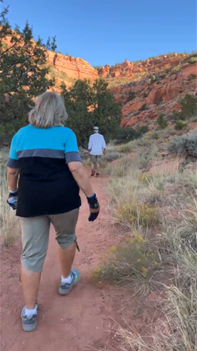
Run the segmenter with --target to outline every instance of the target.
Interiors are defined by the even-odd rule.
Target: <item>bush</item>
[[[7,183],[6,170],[6,166],[8,154],[6,153],[4,154],[1,150],[0,167],[0,228],[1,238],[4,245],[7,246],[11,245],[15,240],[18,234],[18,227],[17,229],[18,222],[17,218],[15,215],[15,211],[14,211],[8,206],[7,201],[8,187]]]
[[[186,122],[181,120],[177,120],[175,123],[175,129],[177,130],[181,130],[187,127],[187,123]]]
[[[139,135],[140,136],[148,132],[148,126],[144,125],[145,126],[141,126],[137,128],[137,132]]]
[[[145,91],[142,96],[145,98],[149,96],[148,95]]]
[[[119,145],[117,147],[117,151],[120,153],[130,153],[132,151],[132,147],[130,142],[125,144]]]
[[[189,118],[197,114],[197,97],[189,94],[187,94],[181,101],[181,108],[183,115],[185,118]]]
[[[141,111],[139,112],[146,110],[147,107],[146,104],[141,105],[143,106],[137,111]]]
[[[119,158],[121,159],[117,160],[116,164],[110,165],[105,169],[105,173],[115,178],[120,178],[124,177],[130,173],[131,173],[131,168],[133,164],[133,159],[126,157],[122,158]]]
[[[159,134],[155,132],[152,134],[152,138],[156,140],[160,139],[159,138]]]
[[[129,92],[126,102],[128,102],[134,99],[135,99],[136,94],[134,93],[136,92],[130,91]]]
[[[139,137],[139,136],[135,129],[131,127],[126,127],[128,128],[120,128],[117,133],[116,138],[116,144],[119,144],[128,142],[135,139]]]
[[[158,116],[157,121],[157,123],[161,129],[165,129],[167,126],[167,122],[164,118],[164,115],[162,113]]]
[[[107,152],[104,158],[105,161],[110,162],[114,161],[120,158],[121,156],[122,158],[122,154],[119,152]]]
[[[178,65],[173,68],[173,72],[171,73],[178,72],[181,70],[181,66],[179,65]]]
[[[158,107],[163,101],[163,97],[162,96],[160,97],[159,98],[156,104],[157,104]]]
[[[197,78],[197,75],[195,74],[191,74],[188,76],[188,80],[192,80]]]
[[[192,135],[181,137],[175,138],[170,144],[168,147],[168,151],[177,155],[192,155],[196,157],[197,157],[197,132],[195,132],[191,134]]]
[[[190,64],[193,64],[197,62],[197,57],[195,56],[194,56],[190,58],[189,61]]]
[[[159,223],[158,208],[159,207],[151,207],[147,204],[138,204],[135,202],[131,201],[131,202],[124,204],[120,204],[117,210],[117,213],[121,223],[126,224],[134,225],[135,226],[139,225],[144,227],[148,227],[153,226]]]
[[[129,289],[135,290],[139,293],[146,293],[150,291],[151,279],[153,273],[156,269],[159,262],[159,257],[157,253],[151,246],[140,234],[136,233],[132,239],[128,240],[124,246],[120,247],[111,247],[111,254],[107,265],[98,269],[94,278],[102,280],[105,279],[113,281]]]
[[[116,136],[116,144],[126,143],[127,142],[131,141],[140,137],[149,130],[147,126],[142,126],[135,129],[131,127],[123,128],[121,128],[119,129]]]

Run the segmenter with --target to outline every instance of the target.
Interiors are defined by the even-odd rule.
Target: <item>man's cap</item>
[[[98,126],[94,126],[94,128],[93,129],[97,131],[99,130],[99,127]]]

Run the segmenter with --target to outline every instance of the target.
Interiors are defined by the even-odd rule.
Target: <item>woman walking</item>
[[[21,271],[22,285],[25,302],[21,315],[22,321],[22,327],[24,331],[34,331],[37,325],[36,320],[38,309],[36,302],[38,293],[42,269],[47,251],[48,246],[50,223],[54,226],[56,233],[56,239],[59,245],[58,254],[61,267],[61,279],[59,289],[61,295],[67,295],[79,280],[79,271],[72,268],[77,243],[75,229],[81,204],[79,193],[80,188],[84,193],[90,206],[89,221],[94,221],[99,213],[99,205],[79,156],[76,137],[73,131],[63,126],[68,114],[61,98],[55,92],[46,92],[37,98],[35,106],[29,114],[29,125],[19,130],[12,139],[7,171],[8,175],[9,195],[8,202],[10,206],[16,210],[16,215],[19,216],[22,230],[22,242]]]

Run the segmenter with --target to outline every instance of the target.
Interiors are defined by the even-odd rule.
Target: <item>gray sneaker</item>
[[[26,307],[24,306],[21,313],[22,325],[22,329],[27,332],[31,332],[35,330],[36,330],[37,326],[37,313],[35,315],[31,315],[29,316],[25,315],[25,311]],[[37,310],[38,312],[38,304],[37,306]]]
[[[59,294],[63,295],[67,295],[72,289],[74,285],[78,283],[80,279],[80,275],[78,270],[76,269],[73,270],[72,269],[70,274],[72,278],[72,280],[70,284],[69,283],[65,283],[65,284],[61,282],[59,288]]]

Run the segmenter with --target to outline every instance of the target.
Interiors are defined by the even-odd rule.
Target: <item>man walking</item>
[[[99,133],[99,129],[96,125],[93,130],[94,130],[94,134],[91,135],[89,139],[89,143],[88,148],[90,154],[91,164],[91,170],[92,168],[91,176],[94,176],[96,172],[96,175],[98,178],[99,174],[99,168],[101,160],[103,154],[105,154],[106,146],[105,140],[103,136]]]

